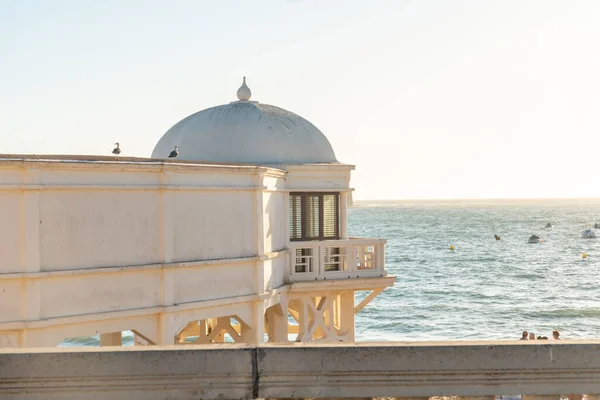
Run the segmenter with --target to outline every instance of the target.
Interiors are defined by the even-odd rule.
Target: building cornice
[[[0,169],[51,169],[95,171],[102,170],[110,171],[115,170],[121,171],[152,172],[166,171],[175,172],[189,172],[204,171],[216,173],[236,173],[255,174],[259,172],[269,176],[285,177],[287,171],[274,167],[244,164],[180,161],[161,159],[94,156],[48,155],[14,155],[0,154]]]

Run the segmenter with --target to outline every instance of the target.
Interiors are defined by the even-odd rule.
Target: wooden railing
[[[525,400],[533,399],[558,400],[561,395],[576,396],[586,393],[588,400],[597,400],[600,393],[600,341],[563,341],[535,343],[489,341],[479,342],[403,343],[332,345],[295,344],[254,346],[233,344],[229,345],[112,348],[66,349],[0,349],[0,399],[128,399],[132,400],[177,399],[330,398],[412,397],[453,396],[491,400],[495,395],[523,395]]]
[[[287,278],[289,282],[335,279],[343,279],[377,277],[386,276],[385,265],[385,239],[351,238],[343,240],[309,241],[303,242],[291,242],[289,246],[289,257]]]

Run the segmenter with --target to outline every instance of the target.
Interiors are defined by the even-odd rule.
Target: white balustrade
[[[337,240],[291,242],[289,246],[288,278],[289,282],[335,279],[370,278],[386,276],[385,263],[385,239],[355,238]]]

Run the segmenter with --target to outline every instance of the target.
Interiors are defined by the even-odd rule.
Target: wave
[[[524,273],[526,274],[519,274],[514,276],[515,278],[520,279],[542,279],[547,278],[543,275],[537,274],[528,274]]]
[[[579,309],[571,308],[550,310],[548,311],[542,310],[525,313],[527,317],[534,318],[550,318],[554,319],[565,318],[587,318],[600,317],[600,308],[593,308],[583,308]]]

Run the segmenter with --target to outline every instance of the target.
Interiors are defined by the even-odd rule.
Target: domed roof
[[[244,81],[237,93],[239,101],[202,110],[183,119],[167,131],[156,145],[151,158],[167,158],[175,146],[179,147],[178,159],[190,161],[245,163],[264,165],[321,163],[337,162],[332,146],[323,133],[307,120],[291,112],[275,106],[249,101],[252,93]]]

